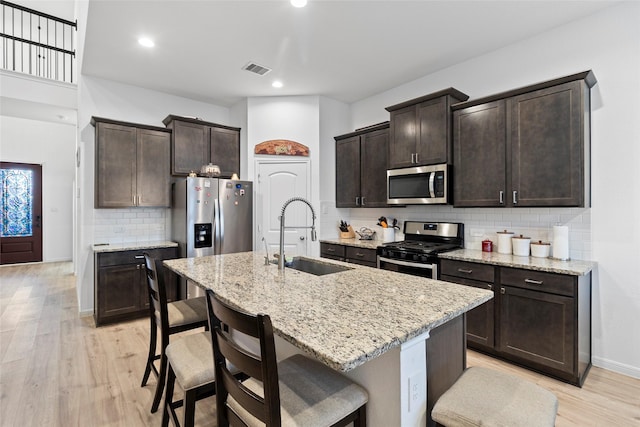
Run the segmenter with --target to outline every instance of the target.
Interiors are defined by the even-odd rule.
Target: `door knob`
[[[305,236],[301,236],[298,238],[302,241],[306,240],[305,239]]]

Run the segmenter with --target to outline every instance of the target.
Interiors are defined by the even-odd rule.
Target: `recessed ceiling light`
[[[272,87],[277,88],[281,88],[283,87],[283,83],[281,81],[277,81],[277,80],[272,83]]]
[[[154,47],[155,45],[154,41],[149,38],[145,37],[142,37],[138,39],[138,43],[143,46],[146,47]]]
[[[305,7],[307,3],[307,0],[290,0],[291,5],[295,7],[300,8]]]

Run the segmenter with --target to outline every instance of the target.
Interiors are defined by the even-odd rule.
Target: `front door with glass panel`
[[[1,187],[0,202],[1,213],[0,234],[0,264],[7,264],[42,261],[42,165],[1,162],[0,167],[0,183]]]

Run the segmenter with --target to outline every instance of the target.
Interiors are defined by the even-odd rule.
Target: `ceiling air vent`
[[[252,62],[250,62],[243,66],[242,69],[259,75],[262,76],[266,74],[272,70]]]

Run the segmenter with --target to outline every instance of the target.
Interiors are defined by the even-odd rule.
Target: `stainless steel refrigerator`
[[[241,252],[253,250],[253,182],[214,178],[189,177],[177,181],[173,184],[172,233],[172,240],[179,244],[181,257],[194,257]],[[183,296],[192,297],[204,294],[196,287],[187,285],[182,287]]]

